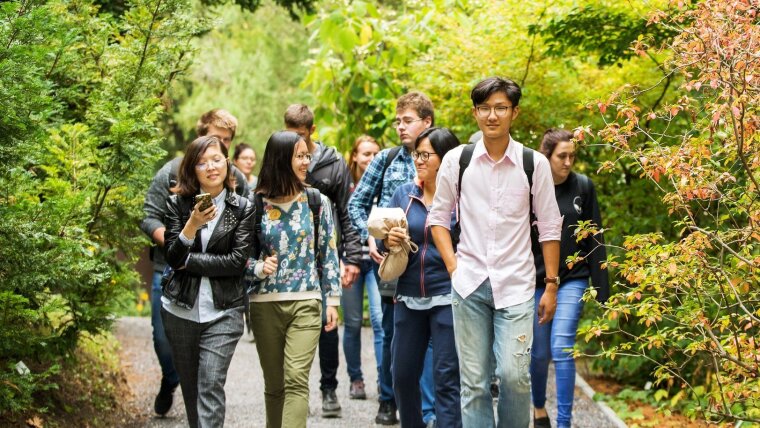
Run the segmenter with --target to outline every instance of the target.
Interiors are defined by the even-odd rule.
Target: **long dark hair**
[[[233,188],[230,162],[227,158],[228,154],[227,148],[222,143],[220,139],[215,136],[204,136],[196,139],[189,144],[187,148],[186,153],[179,167],[177,178],[177,186],[170,190],[184,197],[194,196],[200,191],[200,184],[197,175],[196,166],[209,147],[217,145],[225,159],[226,169],[226,175],[223,184],[225,188],[230,192]]]
[[[297,143],[304,139],[296,133],[291,131],[277,131],[268,138],[257,185],[255,191],[269,198],[281,197],[294,194],[303,191],[304,185],[298,178],[293,170],[292,161]]]
[[[430,127],[421,132],[416,139],[414,145],[415,151],[423,139],[427,138],[430,142],[431,146],[440,159],[443,159],[444,155],[450,150],[460,145],[460,142],[454,133],[447,128],[440,127]]]

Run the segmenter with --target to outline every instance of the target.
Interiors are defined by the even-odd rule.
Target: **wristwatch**
[[[560,277],[558,276],[554,277],[550,277],[544,278],[544,282],[545,284],[549,284],[551,283],[556,284],[559,288],[560,282]]]

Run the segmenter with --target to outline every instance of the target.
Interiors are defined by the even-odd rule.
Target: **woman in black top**
[[[578,222],[590,220],[601,231],[601,216],[593,183],[585,176],[572,171],[575,158],[575,147],[572,134],[566,130],[548,129],[544,135],[540,150],[549,160],[555,187],[555,193],[560,211],[564,215],[560,257],[560,285],[557,295],[557,308],[553,319],[550,323],[540,324],[534,319],[534,336],[530,367],[534,412],[534,427],[551,427],[545,408],[548,365],[553,359],[555,366],[558,414],[557,427],[571,427],[573,395],[575,383],[575,363],[572,355],[577,329],[583,306],[582,297],[590,279],[597,293],[596,298],[603,303],[609,296],[608,274],[601,266],[606,260],[606,252],[602,233],[587,237],[578,242],[574,234]],[[539,302],[545,289],[543,281],[545,274],[542,253],[534,252],[537,274],[535,301]],[[569,267],[565,262],[568,256],[577,255],[581,257]]]

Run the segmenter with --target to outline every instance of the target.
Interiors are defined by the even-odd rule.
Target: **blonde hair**
[[[358,153],[358,149],[361,144],[365,142],[372,143],[376,145],[380,148],[380,146],[374,138],[370,136],[365,134],[358,137],[355,141],[350,155],[349,162],[349,169],[355,184],[356,182],[357,184],[361,176],[358,163],[354,160],[354,156]]]
[[[223,109],[213,109],[203,114],[199,119],[196,125],[196,131],[199,136],[207,136],[209,126],[214,126],[223,129],[229,130],[232,134],[232,138],[234,138],[238,124],[238,119],[228,111]]]

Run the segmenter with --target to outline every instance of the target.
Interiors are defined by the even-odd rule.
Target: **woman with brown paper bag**
[[[378,235],[390,226],[381,248],[390,250],[385,263],[395,254],[406,255],[403,272],[399,274],[394,313],[394,337],[392,345],[392,379],[402,427],[425,427],[422,418],[419,380],[422,373],[428,343],[432,340],[435,387],[435,413],[438,426],[461,428],[458,360],[455,347],[451,303],[451,281],[441,257],[433,242],[427,216],[435,194],[437,173],[444,155],[451,149],[459,145],[459,141],[451,131],[445,128],[429,128],[421,133],[415,142],[415,150],[412,154],[417,172],[417,178],[414,182],[398,187],[387,210],[397,210],[383,213],[383,221],[376,221]],[[402,261],[385,267],[385,275],[395,275]],[[452,228],[456,221],[456,213],[452,212]],[[372,222],[369,233],[373,233]]]
[[[407,233],[408,225],[405,212],[400,207],[390,207],[388,208],[376,208],[372,211],[368,220],[368,231],[372,237],[383,240],[389,237],[389,232],[395,228],[397,229],[398,245],[392,246],[389,249],[379,268],[378,274],[383,281],[389,281],[397,279],[406,270],[409,254],[418,252],[418,245],[411,241]]]

